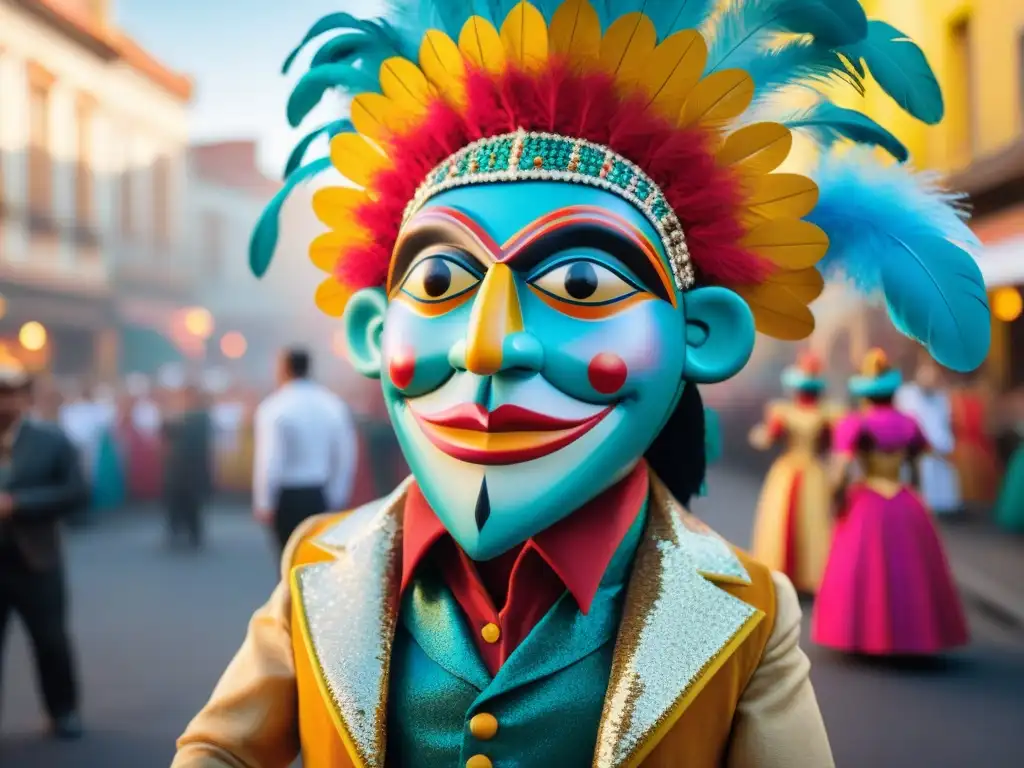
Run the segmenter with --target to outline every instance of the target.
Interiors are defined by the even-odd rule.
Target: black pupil
[[[442,296],[449,290],[452,280],[452,271],[444,259],[436,258],[428,261],[425,266],[426,272],[423,281],[424,290],[429,297],[434,298]]]
[[[582,261],[571,265],[567,271],[565,279],[565,291],[574,299],[581,300],[591,297],[598,289],[598,280],[595,268],[590,262]]]

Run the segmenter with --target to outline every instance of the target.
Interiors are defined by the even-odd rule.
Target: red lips
[[[567,420],[536,412],[514,405],[502,405],[489,413],[481,405],[465,403],[455,406],[436,414],[420,417],[425,421],[435,425],[453,428],[492,433],[553,431],[571,429],[591,420],[594,416],[576,420]]]

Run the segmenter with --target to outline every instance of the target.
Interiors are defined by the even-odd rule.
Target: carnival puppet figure
[[[330,157],[299,166],[309,140],[298,147],[286,184],[253,235],[252,267],[262,274],[273,250],[279,210],[289,187],[332,165],[355,185],[317,190],[313,208],[332,231],[314,242],[310,255],[329,275],[317,292],[320,308],[342,319],[351,361],[364,374],[377,378],[412,476],[388,497],[354,511],[315,518],[295,534],[283,560],[283,577],[209,701],[179,741],[178,768],[285,765],[301,750],[306,768],[469,765],[820,768],[833,763],[799,643],[800,609],[791,583],[718,538],[676,502],[699,488],[705,463],[699,385],[727,379],[745,365],[759,331],[798,340],[814,329],[808,305],[823,289],[819,263],[835,230],[841,250],[859,250],[901,223],[874,206],[881,186],[917,188],[905,170],[855,158],[835,195],[805,176],[772,173],[789,154],[792,130],[806,130],[827,145],[857,121],[856,138],[906,152],[882,127],[822,100],[796,117],[779,113],[779,90],[833,75],[861,88],[866,62],[902,93],[912,82],[890,66],[892,54],[915,56],[914,83],[935,82],[919,49],[887,25],[869,25],[858,2],[733,2],[720,15],[710,2],[548,2],[404,3],[389,22],[328,15],[306,37],[343,30],[321,46],[288,103],[291,121],[298,122],[331,86],[352,92],[350,117],[317,130],[332,137]],[[932,308],[963,306],[988,331],[985,295],[976,264],[926,221],[915,221],[904,265],[938,242],[971,301],[935,302],[924,279],[898,280],[900,320],[911,334],[942,326]],[[941,115],[941,99],[930,92],[912,103],[930,121]],[[787,33],[801,35],[781,58],[768,46]],[[864,204],[854,227],[846,220],[850,196]]]
[[[792,394],[792,400],[771,402],[766,409],[765,420],[751,431],[750,442],[755,448],[766,450],[784,440],[786,449],[773,464],[766,478],[758,504],[753,537],[753,554],[760,562],[787,575],[800,593],[813,594],[817,589],[826,562],[831,541],[832,511],[832,495],[826,463],[833,423],[838,411],[821,401],[828,383],[822,378],[821,359],[810,353],[804,353],[796,364],[786,369],[782,377],[783,386]]]
[[[831,553],[814,610],[812,636],[814,642],[846,652],[875,655],[930,655],[966,644],[968,637],[963,611],[935,524],[917,491],[920,461],[930,448],[919,423],[894,408],[893,399],[901,383],[900,371],[890,368],[883,351],[875,349],[866,356],[861,374],[850,379],[850,394],[863,403],[863,409],[846,417],[835,429],[836,481],[845,499],[839,514]],[[902,478],[908,465],[913,479],[908,485]],[[851,469],[859,468],[859,478],[851,481]]]

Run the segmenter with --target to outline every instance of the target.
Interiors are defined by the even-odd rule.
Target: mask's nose
[[[509,367],[538,369],[542,361],[543,352],[538,344],[524,333],[522,313],[513,272],[507,265],[499,263],[490,267],[474,300],[463,349],[452,350],[466,371],[487,377]]]

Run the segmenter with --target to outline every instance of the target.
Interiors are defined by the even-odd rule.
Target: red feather
[[[553,132],[605,145],[640,166],[660,188],[683,224],[689,250],[701,283],[727,285],[760,282],[771,272],[772,264],[739,244],[745,232],[738,216],[742,201],[740,182],[730,170],[716,165],[708,134],[699,128],[678,129],[654,112],[640,96],[621,96],[612,78],[603,74],[582,74],[555,60],[538,73],[512,69],[499,76],[475,69],[467,74],[465,111],[461,113],[441,99],[434,102],[419,125],[388,138],[387,149],[393,165],[372,179],[373,198],[356,211],[357,221],[371,233],[371,244],[348,248],[337,265],[336,278],[354,288],[383,285],[405,207],[426,175],[447,157],[478,139],[522,129]]]

